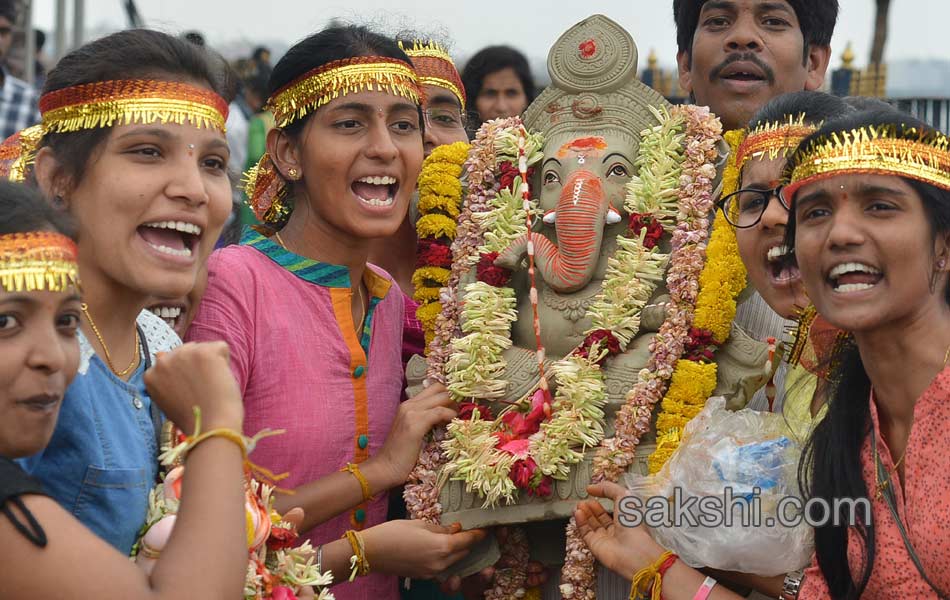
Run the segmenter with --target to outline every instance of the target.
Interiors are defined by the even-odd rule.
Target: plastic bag
[[[704,410],[688,423],[679,446],[659,473],[649,476],[627,474],[626,483],[640,503],[640,515],[659,544],[675,553],[690,566],[773,576],[795,571],[808,564],[813,552],[812,528],[802,518],[802,500],[796,476],[802,448],[794,439],[781,415],[747,409],[734,412],[727,410],[723,397],[709,398]]]

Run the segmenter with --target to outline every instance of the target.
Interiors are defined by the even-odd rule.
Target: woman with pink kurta
[[[208,288],[187,336],[190,340],[224,339],[231,349],[232,367],[244,397],[247,431],[265,427],[284,429],[285,434],[259,442],[254,461],[275,472],[289,474],[279,485],[296,493],[277,497],[278,511],[301,506],[307,515],[300,528],[318,549],[323,568],[333,571],[336,583],[361,576],[333,589],[338,600],[398,598],[396,575],[430,578],[463,556],[483,534],[407,521],[385,522],[388,490],[401,485],[413,467],[427,430],[454,417],[450,397],[439,385],[400,405],[403,298],[389,274],[367,263],[370,240],[393,234],[405,217],[424,154],[418,77],[405,54],[393,41],[361,27],[329,28],[298,43],[274,66],[269,104],[278,126],[268,134],[267,153],[251,174],[249,201],[268,229],[263,233],[247,229],[240,245],[220,249],[209,261]]]

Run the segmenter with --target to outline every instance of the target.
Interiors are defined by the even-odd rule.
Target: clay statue
[[[597,14],[573,26],[559,38],[549,53],[548,68],[552,83],[528,108],[523,119],[527,129],[544,134],[543,160],[537,165],[531,187],[541,213],[533,228],[538,313],[547,366],[575,350],[592,327],[587,311],[602,290],[609,259],[617,250],[617,237],[627,230],[629,217],[624,202],[639,150],[642,132],[659,124],[652,108],[669,109],[668,101],[637,79],[637,49],[631,36],[612,20]],[[592,449],[584,460],[573,466],[566,480],[554,480],[550,496],[520,494],[515,504],[483,508],[483,498],[466,491],[463,481],[448,481],[441,490],[442,523],[460,522],[464,528],[558,520],[557,524],[540,524],[527,530],[530,538],[544,535],[552,564],[562,559],[564,546],[552,532],[559,531],[563,541],[563,520],[571,515],[590,480]],[[505,351],[506,400],[517,400],[533,393],[538,382],[535,333],[525,258],[528,241],[523,235],[501,252],[496,263],[515,272],[509,285],[516,290],[518,318],[511,328],[512,347]],[[668,294],[662,279],[641,313],[639,331],[622,352],[603,363],[603,377],[607,391],[605,435],[612,436],[614,416],[651,356],[650,343],[663,322]],[[720,372],[716,394],[726,396],[733,406],[743,405],[762,382],[762,365],[768,349],[734,328],[729,342],[715,353]],[[407,370],[410,395],[417,392],[426,373],[425,360],[417,356]],[[646,474],[645,460],[655,446],[655,422],[652,432],[642,439],[634,467]],[[660,252],[671,252],[668,233],[658,242]],[[505,406],[493,404],[495,414]]]

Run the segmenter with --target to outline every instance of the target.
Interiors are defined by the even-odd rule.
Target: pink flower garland
[[[718,157],[716,146],[722,132],[721,122],[704,107],[678,106],[670,110],[671,118],[685,119],[686,142],[683,172],[680,179],[678,224],[672,235],[672,254],[666,282],[671,298],[666,318],[650,347],[651,359],[635,385],[628,394],[615,422],[615,437],[603,440],[594,460],[592,481],[617,481],[634,461],[636,449],[642,436],[649,431],[653,408],[662,398],[677,361],[683,353],[688,340],[699,289],[699,277],[705,261],[705,245],[708,235],[708,218],[714,206],[713,185],[716,174],[714,165]],[[565,563],[562,570],[561,596],[570,600],[594,600],[596,578],[593,556],[577,532],[573,517],[568,525]]]
[[[444,366],[451,353],[451,340],[459,334],[459,322],[461,307],[458,301],[459,282],[472,267],[471,259],[482,244],[485,232],[472,216],[473,213],[485,212],[491,209],[490,203],[499,189],[494,175],[495,157],[494,140],[499,130],[519,125],[521,121],[517,118],[493,120],[478,131],[466,163],[468,196],[458,220],[457,233],[452,245],[453,260],[449,279],[441,294],[442,310],[436,321],[434,335],[427,357],[427,380],[445,384]],[[404,495],[409,517],[439,524],[442,508],[439,499],[438,474],[446,462],[440,446],[446,432],[444,427],[433,430],[431,439],[423,447],[416,465],[407,480]]]

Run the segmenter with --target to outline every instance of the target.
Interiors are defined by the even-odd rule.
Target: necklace
[[[275,237],[282,247],[289,252],[290,250],[286,244],[284,242],[280,236],[279,232],[275,232]]]
[[[137,327],[135,331],[135,351],[131,362],[124,370],[118,371],[114,365],[111,355],[105,342],[89,311],[87,303],[81,303],[81,310],[86,317],[99,343],[103,350],[107,365],[114,374],[121,378],[129,374],[137,364],[139,358],[139,354],[138,350],[140,342]]]

